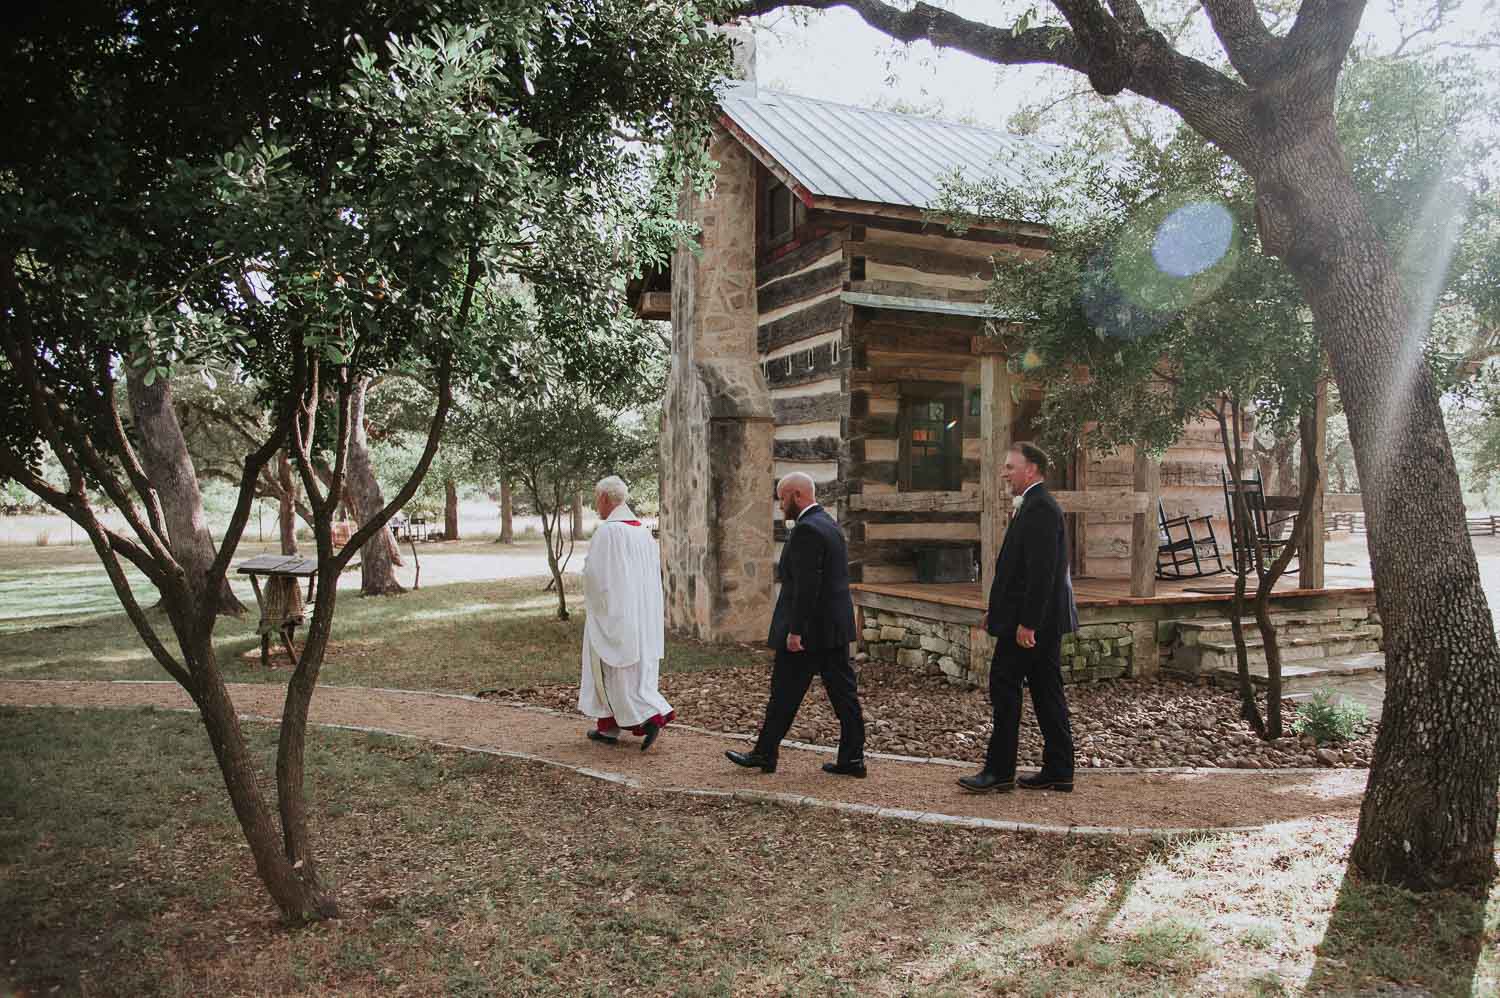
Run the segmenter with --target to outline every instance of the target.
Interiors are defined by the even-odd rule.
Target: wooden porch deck
[[[1072,581],[1079,610],[1110,607],[1157,607],[1228,602],[1232,600],[1234,578],[1228,574],[1191,580],[1157,580],[1157,595],[1150,597],[1131,597],[1129,578],[1076,578]],[[858,604],[860,592],[961,608],[983,610],[986,605],[980,582],[936,584],[904,583],[854,583],[850,588]],[[1318,589],[1299,588],[1294,574],[1281,580],[1274,591],[1273,599],[1341,595],[1373,595],[1373,587],[1356,583],[1329,586]]]

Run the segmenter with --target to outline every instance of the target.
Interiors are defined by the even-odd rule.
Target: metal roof
[[[845,303],[859,306],[895,310],[947,314],[959,316],[982,318],[1006,318],[1005,312],[987,304],[959,302],[937,299],[905,297],[846,291],[841,293],[840,298]]]
[[[892,112],[849,106],[768,90],[749,83],[728,82],[721,92],[720,107],[733,124],[816,198],[831,198],[928,209],[934,205],[943,182],[961,170],[969,181],[992,175],[1018,185],[1036,183],[1054,147],[1038,141],[1016,137],[996,130]]]

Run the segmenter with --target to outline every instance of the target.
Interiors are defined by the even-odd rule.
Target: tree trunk
[[[562,511],[560,507],[548,514],[546,504],[540,501],[539,490],[532,489],[540,516],[549,569],[552,579],[550,588],[555,587],[558,599],[558,620],[565,621],[569,619],[565,589],[563,582],[560,554],[562,537]]]
[[[1500,774],[1500,651],[1465,522],[1462,490],[1433,382],[1421,354],[1429,308],[1409,309],[1391,257],[1371,224],[1351,179],[1330,119],[1323,128],[1303,128],[1284,139],[1286,152],[1257,173],[1257,220],[1267,247],[1282,256],[1302,286],[1329,355],[1346,414],[1367,517],[1367,540],[1385,638],[1386,700],[1351,862],[1367,876],[1417,889],[1486,886],[1495,873],[1496,789]]]
[[[278,507],[278,520],[281,554],[292,555],[299,553],[296,535],[296,513],[295,506],[298,484],[294,478],[292,464],[287,452],[284,448],[278,455],[277,471],[281,494]]]
[[[348,503],[361,527],[372,519],[384,508],[385,501],[373,470],[364,418],[368,379],[356,385],[353,396],[346,479]],[[366,596],[399,594],[405,591],[396,578],[392,550],[394,542],[389,531],[383,530],[376,533],[361,549],[361,593]]]
[[[513,517],[513,504],[511,487],[508,482],[502,482],[500,498],[500,528],[499,543],[508,544],[514,544]]]
[[[314,865],[291,857],[278,840],[277,828],[257,782],[257,773],[234,708],[216,668],[195,668],[196,688],[190,691],[199,708],[234,810],[252,854],[259,877],[287,921],[298,922],[338,916],[337,904],[320,882]],[[200,660],[212,661],[214,650],[209,639],[195,651]],[[303,800],[300,782],[295,788],[280,788],[283,806],[288,795]],[[301,726],[282,720],[283,738],[288,730],[296,730],[300,739]]]
[[[571,538],[576,541],[581,536],[583,529],[582,495],[576,492],[573,497],[571,513]]]
[[[174,405],[169,378],[161,377],[146,385],[145,373],[152,368],[150,357],[145,366],[125,365],[131,417],[140,439],[139,456],[144,471],[159,497],[172,555],[186,572],[188,589],[193,595],[195,605],[204,597],[208,574],[217,552],[205,520],[197,477]],[[246,610],[224,578],[219,581],[218,613],[237,616]]]
[[[1253,555],[1241,553],[1254,551],[1254,537],[1243,492],[1236,490],[1232,494],[1233,509],[1231,545],[1236,554],[1233,559],[1235,582],[1230,610],[1231,635],[1236,649],[1237,683],[1242,717],[1260,737],[1266,737],[1266,727],[1257,705],[1253,683],[1249,670],[1247,642],[1244,631],[1245,599],[1249,572],[1253,570]],[[1241,439],[1240,403],[1237,397],[1223,398],[1215,412],[1220,428],[1220,437],[1231,480],[1244,480],[1244,457]],[[1231,415],[1226,419],[1225,409],[1227,405]]]
[[[460,539],[459,528],[459,513],[458,496],[456,483],[451,477],[445,480],[444,535],[444,541],[455,541]]]

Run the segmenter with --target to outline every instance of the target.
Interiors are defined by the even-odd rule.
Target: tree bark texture
[[[1344,402],[1367,517],[1368,543],[1385,640],[1386,700],[1351,862],[1368,876],[1418,889],[1488,883],[1495,870],[1496,786],[1500,776],[1500,650],[1466,526],[1462,490],[1434,384],[1421,352],[1428,316],[1412,314],[1391,259],[1359,200],[1330,121],[1325,129],[1303,133],[1258,181],[1268,203],[1258,214],[1308,298]]]
[[[460,539],[459,526],[459,507],[457,485],[455,479],[449,478],[444,481],[445,493],[444,520],[444,541],[455,541]]]
[[[368,379],[355,386],[352,403],[347,476],[345,484],[349,504],[359,525],[364,526],[384,508],[385,502],[373,469],[364,417]],[[361,547],[361,593],[366,596],[392,595],[406,592],[395,576],[392,538],[389,531],[379,531]]]
[[[581,535],[583,531],[583,518],[582,495],[575,493],[573,497],[571,511],[571,528],[570,537],[576,541]]]
[[[204,518],[201,492],[185,438],[174,407],[169,377],[158,377],[148,386],[145,379],[147,368],[126,364],[128,396],[132,419],[139,436],[140,463],[158,496],[173,556],[183,568],[194,605],[201,605],[217,551]],[[246,610],[224,578],[218,583],[218,613],[240,615]]]
[[[502,482],[500,488],[500,527],[499,542],[505,544],[514,544],[512,491],[508,482]]]
[[[316,868],[305,855],[300,857],[279,840],[277,826],[259,788],[256,769],[232,703],[216,669],[194,670],[199,680],[190,692],[198,705],[228,793],[260,876],[277,907],[289,921],[298,922],[338,916],[337,904],[319,880]],[[302,728],[282,722],[283,741],[294,727],[299,738]],[[198,652],[212,661],[214,652],[210,642]],[[288,794],[278,786],[284,812]],[[300,803],[302,795],[300,782],[294,795]],[[278,776],[282,754],[278,752]]]

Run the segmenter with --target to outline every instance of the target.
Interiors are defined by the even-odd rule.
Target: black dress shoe
[[[596,729],[590,729],[587,733],[587,738],[593,741],[609,745],[616,745],[619,737],[606,735]]]
[[[957,782],[962,789],[974,793],[1009,792],[1013,791],[1017,782],[1013,779],[1001,779],[985,770],[977,774],[960,778]]]
[[[724,753],[728,759],[737,765],[748,768],[759,768],[766,774],[775,773],[777,762],[757,752],[745,753],[729,750]]]
[[[844,763],[831,762],[822,764],[822,770],[828,774],[850,776],[864,779],[867,775],[867,769],[862,759]]]
[[[659,725],[649,721],[644,724],[644,734],[640,749],[643,752],[650,748],[656,741],[662,729]]]
[[[1039,774],[1032,776],[1023,776],[1016,781],[1022,788],[1034,790],[1050,789],[1060,792],[1072,792],[1074,784],[1073,777],[1054,777],[1043,774]]]

